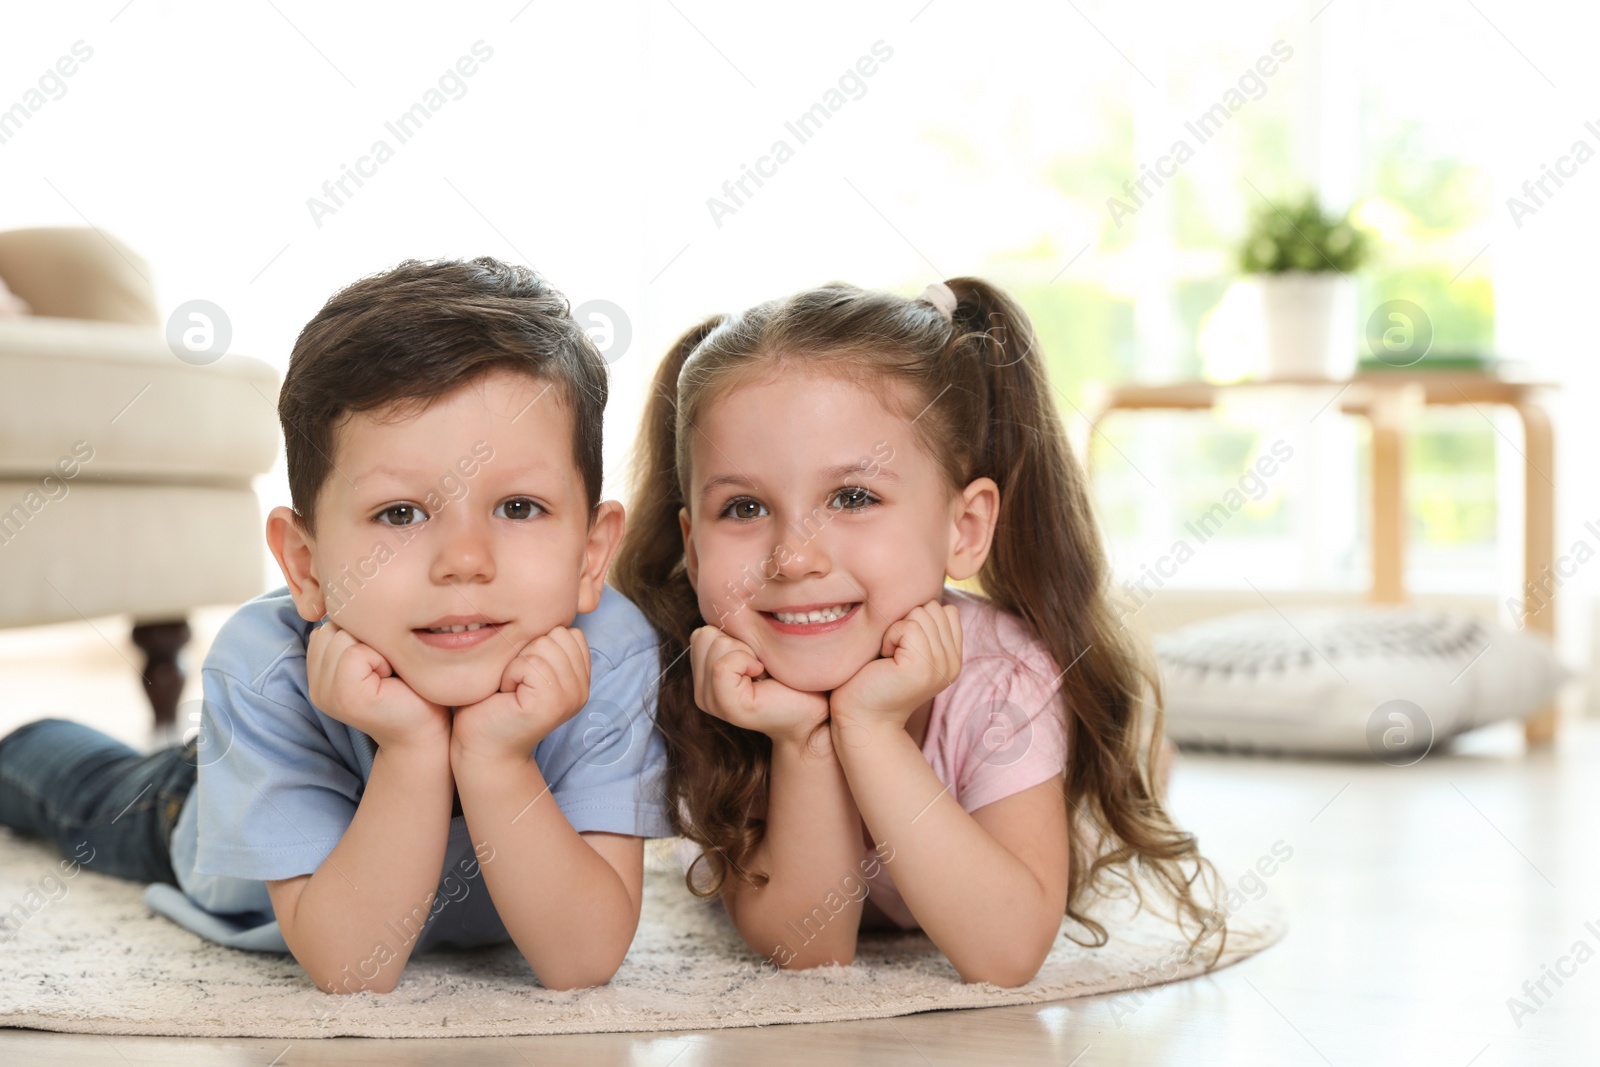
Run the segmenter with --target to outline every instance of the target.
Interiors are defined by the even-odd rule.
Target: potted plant
[[[1349,275],[1369,259],[1370,238],[1351,223],[1348,215],[1326,215],[1314,196],[1308,195],[1297,202],[1279,207],[1268,204],[1256,213],[1238,254],[1241,271],[1256,276],[1265,324],[1268,377],[1348,377],[1354,372],[1358,355],[1354,284]]]

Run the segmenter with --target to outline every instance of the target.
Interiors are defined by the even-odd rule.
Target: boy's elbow
[[[337,972],[323,973],[320,969],[314,970],[303,963],[301,967],[321,992],[332,995],[346,995],[365,992],[384,994],[391,992],[397,987],[401,976],[399,972],[390,973],[382,971],[370,977],[356,973],[348,966]]]
[[[355,982],[347,982],[343,984],[333,983],[319,986],[323,991],[332,995],[348,995],[356,993],[366,992],[385,994],[392,992],[398,984],[398,979],[386,980],[375,980]]]

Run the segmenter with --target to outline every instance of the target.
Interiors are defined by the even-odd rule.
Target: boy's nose
[[[456,525],[449,529],[435,559],[432,576],[435,582],[489,581],[494,577],[495,569],[491,537],[488,529],[476,523],[467,522]]]

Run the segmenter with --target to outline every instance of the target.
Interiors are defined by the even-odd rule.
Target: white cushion
[[[160,331],[136,326],[33,316],[0,320],[0,478],[47,473],[82,440],[94,451],[82,474],[88,480],[195,481],[247,485],[251,477],[271,469],[281,435],[276,414],[278,375],[270,365],[248,356],[226,355],[206,366],[192,365],[174,356]]]
[[[1262,610],[1208,620],[1156,638],[1169,736],[1180,745],[1250,751],[1376,756],[1388,762],[1412,762],[1451,736],[1496,721],[1527,718],[1547,707],[1569,674],[1540,635],[1493,626],[1467,614],[1374,606],[1362,608]]]
[[[268,589],[261,509],[252,488],[99,482],[57,478],[0,481],[0,626],[41,625],[128,612],[139,622],[182,618],[198,605],[241,603]]]

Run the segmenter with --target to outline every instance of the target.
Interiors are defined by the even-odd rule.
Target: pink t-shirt
[[[963,634],[963,664],[958,678],[934,698],[921,751],[939,779],[968,813],[1061,775],[1065,766],[1065,734],[1057,695],[1064,673],[1020,619],[992,606],[986,600],[947,586],[940,601],[958,606]],[[888,864],[880,863],[874,849],[865,850],[862,871],[875,870],[868,882],[869,898],[893,923],[908,929],[918,926],[889,874]]]

